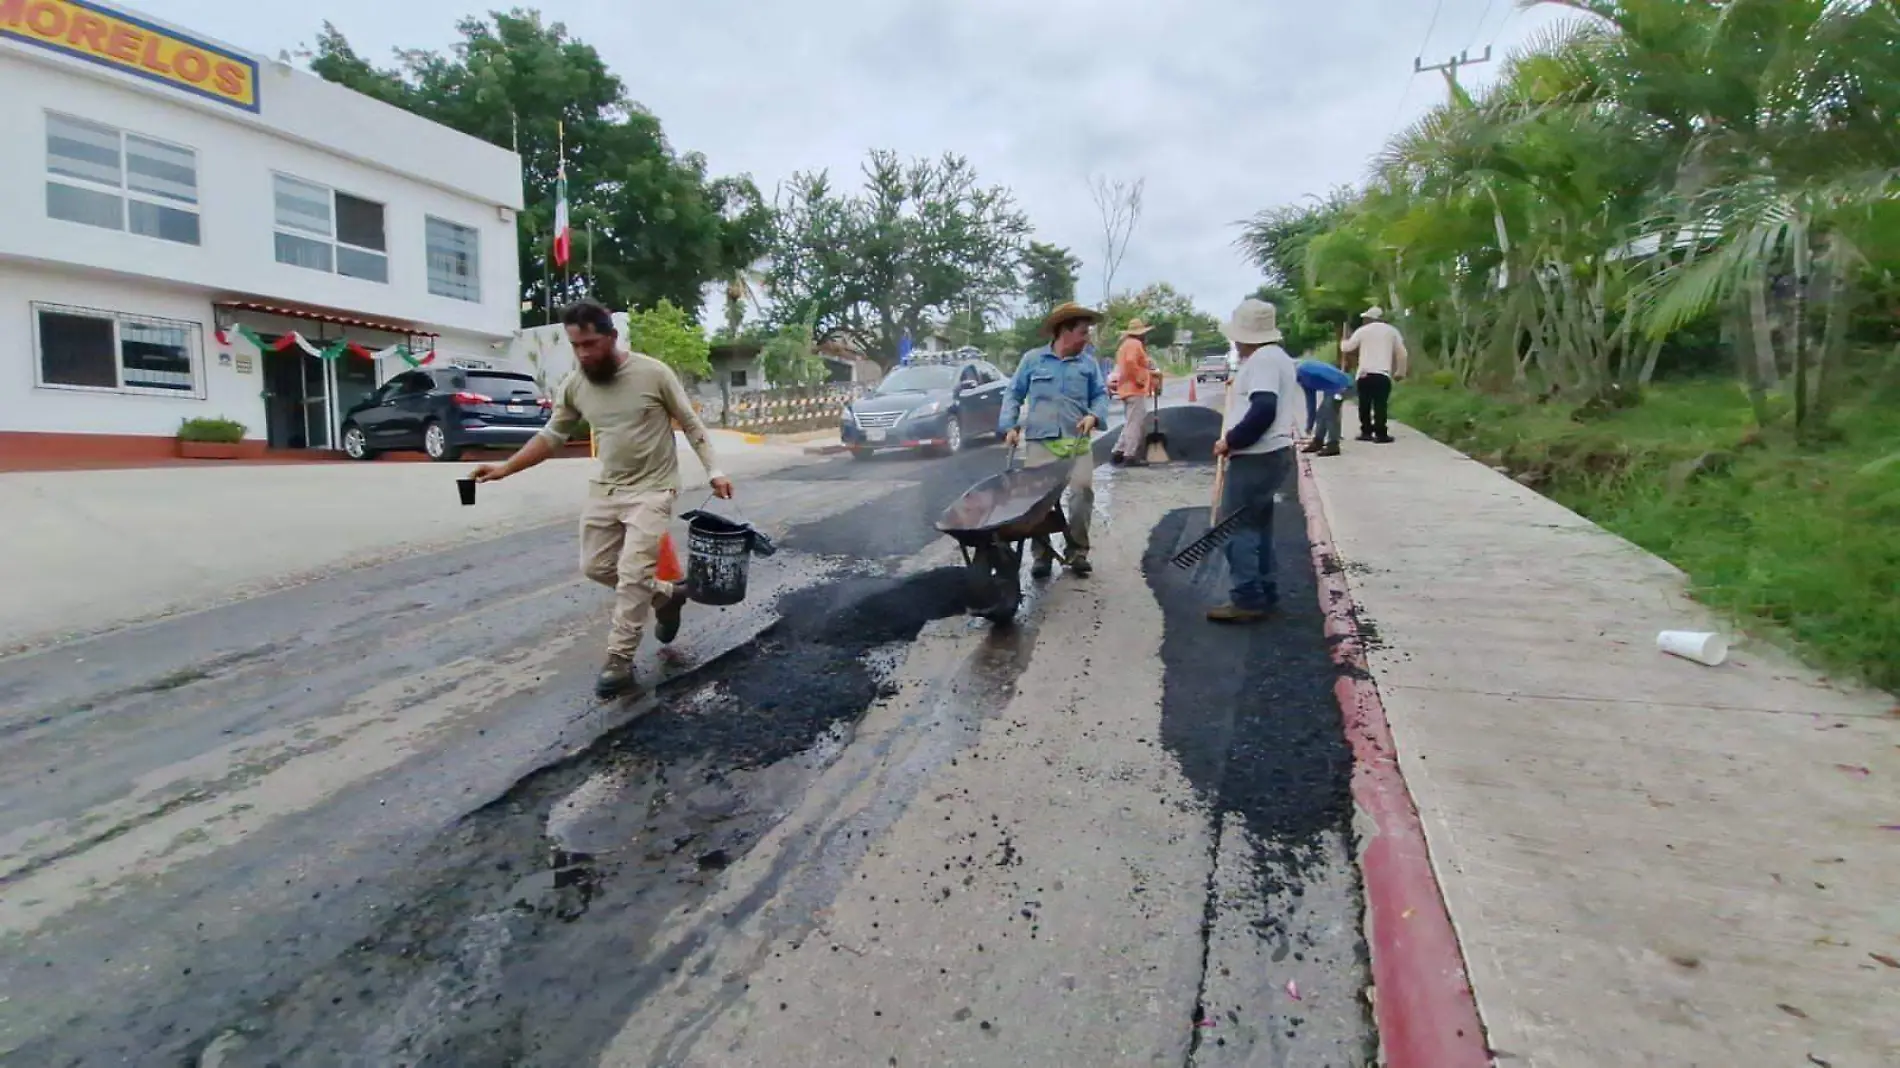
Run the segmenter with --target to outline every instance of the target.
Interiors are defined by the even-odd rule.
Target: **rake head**
[[[1231,538],[1247,514],[1247,506],[1242,506],[1203,535],[1174,555],[1169,561],[1177,568],[1187,569],[1198,565],[1210,556]]]

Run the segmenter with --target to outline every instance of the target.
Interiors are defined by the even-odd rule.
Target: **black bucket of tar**
[[[722,606],[740,603],[746,596],[750,555],[756,553],[764,557],[776,550],[768,537],[752,528],[750,524],[701,510],[694,510],[681,516],[688,524],[688,558],[686,572],[686,585],[689,597],[700,604]]]

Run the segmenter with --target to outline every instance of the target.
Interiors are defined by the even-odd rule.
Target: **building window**
[[[734,388],[746,388],[748,384],[748,373],[746,369],[734,369],[729,372],[730,376],[730,386]]]
[[[479,271],[479,233],[475,229],[428,216],[425,221],[425,234],[429,292],[434,295],[472,302],[480,302]]]
[[[195,151],[93,122],[47,112],[47,213],[52,218],[192,245],[200,244]]]
[[[198,323],[122,314],[81,308],[34,303],[38,357],[38,384],[47,387],[94,389],[203,398],[204,388],[198,371],[201,329]]]
[[[388,283],[384,205],[279,173],[274,178],[275,230],[275,257],[277,262],[380,283]]]

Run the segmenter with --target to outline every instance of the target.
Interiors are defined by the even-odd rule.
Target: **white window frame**
[[[479,228],[462,224],[439,216],[425,215],[424,237],[425,249],[425,281],[430,295],[476,304],[481,304],[481,232]],[[437,288],[437,277],[434,270],[436,253],[430,241],[430,230],[432,223],[468,233],[473,238],[469,248],[470,267],[468,290],[469,295],[447,292]],[[454,288],[455,282],[447,281],[443,288]]]
[[[389,234],[389,206],[386,202],[286,172],[272,170],[271,197],[273,245],[272,260],[279,265],[331,274],[337,277],[370,284],[387,285],[392,274]],[[323,234],[281,223],[277,216],[277,195],[279,178],[325,191],[329,199],[329,233]],[[376,249],[345,242],[337,235],[340,212],[337,203],[337,195],[344,195],[365,203],[374,204],[382,210],[384,249]],[[276,234],[331,246],[329,271],[277,259],[275,239]],[[344,249],[364,255],[382,257],[384,268],[382,280],[342,273],[338,268],[338,251]]]
[[[193,147],[93,119],[48,109],[42,113],[47,122],[42,127],[41,147],[42,157],[50,155],[51,120],[55,118],[114,132],[117,136],[119,149],[118,184],[114,186],[92,179],[54,172],[50,159],[44,159],[44,182],[91,192],[110,194],[120,199],[119,225],[115,231],[141,239],[160,242],[167,246],[203,247],[205,222],[199,190],[200,162],[197,150]],[[192,162],[194,196],[189,202],[133,189],[128,178],[129,166],[128,140],[131,136],[189,154]],[[138,232],[131,227],[131,205],[134,201],[191,215],[197,220],[197,242],[182,242],[158,235]],[[49,208],[48,217],[51,221],[108,230],[95,224],[52,215]]]
[[[195,400],[208,399],[202,339],[203,323],[33,300],[29,305],[32,321],[33,343],[32,360],[35,387],[42,389],[106,394],[145,396]],[[104,320],[112,324],[113,362],[116,386],[96,386],[45,381],[43,338],[41,334],[41,312]],[[129,324],[181,330],[185,333],[193,385],[188,391],[127,384],[124,348],[124,327]]]

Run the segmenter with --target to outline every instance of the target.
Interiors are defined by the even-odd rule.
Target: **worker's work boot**
[[[1327,445],[1317,450],[1317,455],[1324,457],[1337,456],[1341,455],[1341,450],[1340,446],[1336,444]]]
[[[1231,604],[1217,606],[1209,610],[1206,615],[1210,622],[1225,624],[1245,624],[1256,623],[1267,619],[1270,614],[1269,610],[1248,608]]]
[[[683,585],[676,585],[673,594],[655,607],[655,635],[660,644],[670,644],[676,639],[680,630],[682,610],[688,598]]]
[[[1047,579],[1052,575],[1054,564],[1053,553],[1038,550],[1033,552],[1033,559],[1030,573],[1033,579]]]
[[[1125,462],[1126,458],[1123,452],[1119,450],[1116,450],[1111,453],[1111,464],[1119,466]]]
[[[1068,556],[1067,565],[1070,572],[1078,577],[1086,578],[1092,574],[1093,568],[1085,550],[1080,551],[1071,551]]]
[[[628,694],[638,689],[630,658],[619,656],[609,656],[596,681],[595,694],[600,700],[610,700]]]

